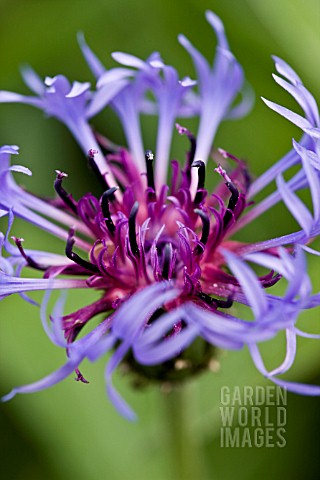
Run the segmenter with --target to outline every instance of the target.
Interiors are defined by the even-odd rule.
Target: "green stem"
[[[190,430],[190,415],[192,415],[190,408],[191,395],[186,386],[179,386],[168,393],[164,394],[167,432],[167,440],[171,464],[172,480],[204,480],[202,473],[203,465],[201,461],[199,447]]]

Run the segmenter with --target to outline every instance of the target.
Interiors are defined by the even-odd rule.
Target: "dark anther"
[[[18,238],[14,236],[11,236],[12,240],[14,241],[20,252],[22,256],[26,261],[29,266],[33,268],[38,270],[45,271],[47,267],[42,266],[40,265],[29,256],[26,254],[22,246],[22,242],[25,241],[21,238]]]
[[[145,155],[147,171],[147,179],[148,187],[154,190],[155,191],[154,173],[153,168],[154,153],[150,150],[146,150]]]
[[[201,292],[198,292],[197,295],[200,299],[204,301],[207,305],[214,305],[218,308],[229,308],[233,305],[233,301],[232,297],[228,297],[227,300],[222,300],[213,298],[209,295],[205,293]]]
[[[77,214],[77,202],[73,199],[72,195],[67,193],[62,186],[62,184],[63,178],[67,177],[67,174],[59,171],[60,170],[56,170],[57,175],[54,183],[54,187],[57,193],[63,201],[73,212]]]
[[[167,243],[164,248],[163,255],[163,262],[162,275],[163,279],[168,280],[169,278],[170,269],[170,265],[172,257],[172,245],[169,243]]]
[[[189,168],[188,169],[190,177],[191,177],[191,174],[190,169],[193,163],[196,150],[196,138],[189,132],[187,133],[186,133],[189,139],[190,143],[190,150],[188,153],[188,164]]]
[[[72,250],[75,242],[74,235],[75,231],[72,227],[69,231],[69,235],[67,241],[65,252],[68,258],[84,268],[94,273],[99,273],[100,271],[97,265],[91,263],[83,259],[77,254]]]
[[[193,163],[196,150],[196,139],[194,135],[186,128],[178,124],[176,124],[176,128],[178,129],[179,134],[187,136],[190,142],[190,149],[188,153],[187,154],[187,163],[185,167],[185,172],[189,182],[190,184],[191,178],[191,171],[192,163]]]
[[[225,214],[223,220],[224,227],[226,227],[229,223],[232,218],[232,213],[235,209],[239,196],[239,192],[237,188],[233,182],[226,182],[226,185],[231,193],[231,196],[228,203],[227,209],[228,209]]]
[[[128,222],[129,228],[129,241],[131,249],[133,255],[139,257],[139,248],[137,243],[136,234],[136,218],[138,211],[139,207],[139,203],[136,201],[133,206],[130,213]]]
[[[195,197],[194,202],[195,205],[199,205],[201,202],[203,198],[203,191],[205,183],[205,163],[201,160],[197,160],[193,162],[191,166],[194,167],[198,168],[198,179],[197,192]]]
[[[107,188],[105,187],[109,188],[109,186],[106,180],[105,175],[102,175],[94,159],[94,155],[98,153],[96,150],[92,149],[90,149],[87,156],[89,165],[101,184],[104,190]]]
[[[111,201],[115,198],[114,195],[115,191],[120,187],[113,187],[104,192],[101,198],[101,206],[106,225],[111,235],[114,235],[115,231],[115,226],[112,220],[110,212],[109,203]]]
[[[197,189],[203,189],[205,184],[205,163],[201,160],[197,160],[193,162],[191,166],[193,167],[197,167],[199,169],[198,172],[198,184]]]
[[[210,228],[210,222],[209,218],[203,211],[199,209],[195,209],[194,212],[198,214],[200,216],[202,223],[202,234],[200,240],[200,242],[204,245],[206,245],[209,236]],[[203,248],[199,245],[197,245],[194,251],[196,254],[200,254],[203,252]]]

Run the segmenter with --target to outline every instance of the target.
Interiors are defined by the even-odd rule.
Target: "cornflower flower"
[[[51,201],[41,199],[22,189],[14,180],[12,171],[31,175],[29,168],[10,164],[10,156],[18,154],[18,146],[3,146],[0,150],[0,215],[8,218],[7,232],[1,233],[0,282],[0,299],[17,293],[33,303],[27,292],[42,290],[46,292],[40,310],[42,324],[50,340],[67,351],[67,361],[62,367],[35,383],[14,388],[3,400],[9,400],[18,393],[32,393],[54,385],[76,371],[76,380],[88,383],[78,367],[85,358],[94,361],[112,350],[106,369],[107,391],[112,402],[121,414],[132,420],[136,415],[112,385],[112,375],[120,363],[124,364],[141,379],[162,383],[180,382],[207,368],[217,348],[237,350],[247,346],[256,366],[264,376],[291,391],[307,395],[320,395],[320,387],[285,381],[277,376],[291,368],[296,354],[296,336],[320,339],[319,335],[304,332],[296,326],[300,312],[319,306],[320,293],[313,294],[305,255],[320,255],[308,245],[320,233],[320,133],[319,114],[315,100],[294,71],[281,59],[274,57],[276,71],[275,81],[295,99],[304,112],[302,116],[272,102],[264,100],[270,108],[300,128],[303,134],[299,142],[293,140],[292,150],[256,180],[252,179],[245,162],[224,150],[212,151],[215,134],[222,120],[244,116],[251,108],[252,96],[244,86],[243,70],[231,52],[222,23],[211,11],[205,16],[215,32],[218,43],[213,67],[182,34],[178,40],[192,58],[196,72],[196,81],[186,77],[181,80],[173,67],[165,64],[157,52],[144,61],[130,54],[116,52],[112,56],[121,66],[107,70],[80,35],[79,42],[84,56],[97,81],[96,89],[92,91],[89,83],[70,82],[62,74],[42,81],[30,67],[23,69],[24,80],[35,95],[27,96],[5,91],[0,92],[0,102],[25,103],[40,109],[64,123],[81,147],[102,187],[101,195],[97,197],[89,193],[77,200],[62,186],[67,174],[57,169],[54,184],[57,197]],[[296,232],[261,241],[250,239],[245,243],[233,239],[233,234],[281,201],[300,226]],[[20,217],[63,241],[60,254],[23,248],[22,238],[11,236],[14,217]],[[89,120],[106,107],[115,111],[121,121],[128,147],[119,147],[92,130]],[[91,289],[97,292],[97,301],[66,315],[63,311],[65,296],[62,292],[48,320],[47,309],[51,290],[70,290]],[[279,331],[286,331],[286,357],[279,367],[270,372],[265,367],[257,344],[276,337]],[[143,142],[140,125],[141,114],[159,116],[154,154]],[[175,131],[187,137],[190,147],[183,167],[174,159],[168,176],[171,142]],[[200,120],[196,136],[177,122],[177,118],[196,116]],[[232,307],[237,304],[246,305],[252,312],[253,320],[247,320],[237,315]],[[287,288],[282,297],[268,293],[268,289],[279,282],[286,282]],[[98,313],[103,315],[101,322],[84,335],[78,334]],[[276,189],[260,201],[254,201],[255,197],[275,180]],[[312,201],[311,211],[296,193],[308,188]],[[42,278],[31,278],[20,275],[29,269],[42,272]],[[216,179],[216,187],[211,193],[205,188],[208,175]],[[287,181],[283,175],[294,166],[296,173]],[[264,267],[265,275],[257,275],[255,266]]]

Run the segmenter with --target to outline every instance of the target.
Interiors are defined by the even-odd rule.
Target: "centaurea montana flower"
[[[114,351],[106,367],[107,391],[116,408],[130,420],[135,414],[113,387],[112,374],[119,364],[125,362],[139,377],[160,382],[178,382],[207,367],[216,347],[224,349],[239,349],[247,345],[255,363],[264,376],[294,392],[310,395],[320,395],[320,387],[288,382],[277,377],[289,369],[295,359],[297,335],[316,338],[320,336],[303,332],[295,326],[300,311],[320,305],[320,294],[313,294],[306,266],[306,253],[320,255],[307,245],[320,231],[320,134],[319,113],[314,99],[295,72],[282,60],[275,57],[276,82],[290,93],[304,111],[305,118],[265,99],[268,106],[302,129],[303,135],[299,142],[293,141],[293,149],[253,183],[245,163],[223,149],[218,151],[219,162],[215,168],[207,166],[217,128],[223,120],[244,115],[250,109],[252,97],[243,90],[244,78],[242,68],[230,51],[222,23],[212,12],[207,12],[207,19],[219,39],[213,67],[183,35],[178,38],[193,60],[197,75],[196,82],[187,77],[180,81],[176,69],[165,64],[158,53],[153,53],[145,62],[132,55],[116,52],[112,57],[122,65],[107,71],[80,35],[80,45],[85,58],[97,80],[97,89],[91,93],[89,84],[71,83],[62,75],[42,81],[30,68],[23,71],[24,79],[37,96],[28,97],[9,92],[0,92],[0,102],[18,102],[30,104],[61,120],[79,143],[103,186],[100,198],[88,193],[77,201],[62,186],[66,173],[57,170],[54,185],[60,201],[44,201],[20,188],[13,179],[12,172],[32,174],[26,167],[9,165],[10,155],[18,154],[18,146],[5,146],[0,149],[0,216],[8,215],[8,230],[0,236],[1,246],[8,253],[0,259],[0,299],[17,292],[31,302],[26,292],[46,290],[41,307],[41,321],[52,342],[67,350],[68,360],[62,367],[38,382],[13,389],[3,400],[8,400],[18,393],[35,392],[53,385],[76,371],[77,380],[87,382],[78,367],[85,358],[94,361],[109,351]],[[265,241],[245,243],[232,240],[232,234],[278,203],[282,201],[301,227],[299,231]],[[65,254],[56,254],[22,248],[22,238],[10,237],[15,215],[65,241]],[[91,130],[89,119],[108,105],[119,115],[127,140],[128,148],[119,148]],[[96,289],[98,297],[95,302],[69,314],[63,314],[64,294],[59,298],[48,322],[46,312],[51,290]],[[265,369],[257,344],[270,339],[283,329],[286,333],[287,352],[283,363],[271,372]],[[185,165],[173,161],[170,182],[166,184],[172,136],[176,127],[179,134],[187,136],[190,146]],[[155,155],[144,147],[140,127],[140,113],[159,115]],[[250,306],[255,320],[249,321],[227,312],[234,302]],[[176,122],[177,117],[199,116],[199,128],[196,136]],[[281,280],[287,281],[287,290],[282,297],[269,294],[265,290]],[[254,203],[253,198],[276,179],[277,189],[260,202]],[[104,319],[86,335],[78,337],[82,329],[98,314],[104,314]],[[295,192],[306,188],[310,190],[313,212],[309,210]],[[25,267],[43,272],[43,278],[25,278],[20,275]],[[216,175],[217,187],[211,194],[206,190],[205,181],[208,175]],[[298,172],[287,182],[282,175],[295,164]],[[264,267],[267,273],[259,277],[248,263]],[[243,94],[243,99],[235,105],[236,96]]]

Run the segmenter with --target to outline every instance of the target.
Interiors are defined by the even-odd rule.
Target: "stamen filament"
[[[231,194],[226,211],[223,218],[223,222],[224,228],[228,225],[232,218],[232,212],[234,212],[237,203],[239,198],[239,192],[236,186],[232,181],[225,171],[221,166],[222,165],[218,165],[218,167],[214,170],[225,179],[225,183]]]
[[[155,191],[154,173],[153,169],[153,165],[154,155],[152,151],[151,150],[147,150],[145,153],[146,164],[147,168],[147,179],[148,187],[154,190]]]
[[[91,263],[83,259],[77,254],[72,250],[74,245],[75,241],[74,235],[75,231],[72,227],[69,231],[69,235],[67,241],[65,252],[68,258],[84,268],[94,273],[100,273],[100,271],[97,265]]]
[[[226,227],[229,223],[232,218],[232,213],[235,209],[239,196],[239,192],[237,188],[234,183],[230,182],[226,182],[226,185],[231,193],[231,196],[229,200],[227,210],[224,215],[223,220],[224,227]]]
[[[185,173],[188,179],[190,185],[191,181],[191,168],[194,160],[196,149],[196,139],[194,135],[186,128],[176,123],[176,127],[180,135],[186,135],[188,138],[190,142],[190,149],[187,155],[187,163],[185,167]]]
[[[62,186],[62,180],[68,176],[67,174],[58,170],[56,170],[57,175],[56,179],[54,183],[54,187],[57,193],[66,205],[76,214],[77,214],[77,203],[73,198],[71,194],[67,193],[65,189]]]
[[[119,187],[113,187],[104,192],[101,198],[101,205],[103,216],[104,216],[106,225],[110,234],[113,236],[115,232],[115,226],[112,220],[110,212],[110,208],[109,202],[115,199],[114,193],[117,191]]]
[[[172,257],[172,247],[171,243],[167,243],[164,248],[163,257],[163,262],[162,275],[163,279],[168,280],[169,280],[170,269],[170,265]]]
[[[42,266],[35,261],[28,255],[25,252],[22,246],[22,242],[25,240],[22,238],[18,238],[14,236],[11,236],[12,240],[14,241],[20,252],[22,256],[27,262],[28,265],[33,268],[39,270],[44,271],[48,268],[44,266]]]
[[[200,240],[200,242],[204,245],[206,245],[209,236],[210,230],[210,222],[209,218],[203,211],[199,209],[195,209],[194,212],[198,214],[200,216],[202,223],[202,234]],[[193,253],[200,254],[203,252],[203,248],[199,245],[197,245]]]
[[[139,207],[139,203],[136,201],[133,206],[130,213],[128,222],[129,228],[129,242],[133,255],[139,257],[140,255],[136,237],[136,218],[138,211]]]
[[[110,188],[104,174],[102,174],[96,162],[95,163],[94,155],[98,153],[97,151],[98,150],[90,149],[87,156],[88,162],[92,170],[98,179],[104,190],[105,190],[107,186],[108,190]]]
[[[205,163],[201,160],[197,160],[192,163],[191,167],[195,167],[198,168],[198,177],[197,192],[195,196],[194,203],[195,205],[199,205],[202,202],[203,198],[203,193],[205,182]]]

